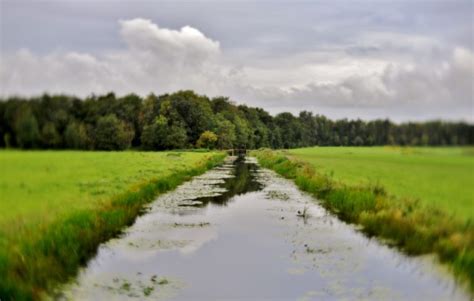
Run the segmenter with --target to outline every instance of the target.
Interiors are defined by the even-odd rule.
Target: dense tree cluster
[[[190,91],[180,91],[175,93],[158,96],[151,94],[143,99],[133,94],[118,98],[112,93],[101,96],[92,96],[82,100],[75,97],[60,95],[51,96],[46,94],[39,97],[28,98],[14,97],[0,100],[0,146],[24,148],[121,150],[133,147],[148,150],[177,149],[199,147],[224,149],[233,148],[258,148],[262,147],[289,148],[319,145],[323,146],[396,145],[466,145],[474,143],[474,125],[461,122],[456,123],[439,121],[395,124],[388,120],[365,121],[344,119],[333,121],[321,115],[314,115],[310,112],[304,111],[297,116],[284,112],[273,117],[263,109],[234,104],[225,97],[208,98]]]

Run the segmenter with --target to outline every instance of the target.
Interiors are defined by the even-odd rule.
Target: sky
[[[27,96],[45,93],[65,93],[82,97],[113,91],[118,95],[133,93],[145,96],[150,93],[161,94],[188,88],[209,96],[227,96],[236,103],[261,107],[274,114],[284,111],[295,113],[306,110],[333,118],[367,119],[388,118],[398,122],[436,119],[473,121],[474,65],[473,1],[440,0],[316,1],[232,1],[228,0],[212,1],[68,0],[0,0],[0,96],[22,95]]]

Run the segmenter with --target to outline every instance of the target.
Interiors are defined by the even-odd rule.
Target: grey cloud
[[[383,117],[423,119],[437,117],[462,118],[472,120],[472,37],[472,5],[471,1],[437,2],[414,2],[410,1],[388,2],[359,1],[356,7],[352,2],[298,2],[291,5],[284,1],[260,2],[180,2],[178,6],[174,1],[58,1],[2,0],[0,82],[1,94],[36,94],[48,91],[84,95],[114,91],[120,94],[134,92],[145,94],[151,92],[160,93],[189,88],[208,95],[229,95],[237,101],[261,106],[275,113],[284,109],[323,110],[338,117],[343,113],[351,117]]]
[[[314,109],[319,107],[330,108],[350,108],[358,110],[373,109],[381,111],[386,110],[389,116],[392,109],[402,114],[411,111],[420,113],[430,117],[457,116],[472,121],[473,117],[474,55],[470,50],[463,48],[455,48],[445,62],[441,61],[433,65],[419,64],[420,65],[388,64],[384,67],[382,72],[369,75],[354,75],[335,83],[323,83],[313,82],[303,86],[286,88],[268,87],[261,89],[250,88],[247,97],[256,97],[263,104],[278,107],[290,107]]]

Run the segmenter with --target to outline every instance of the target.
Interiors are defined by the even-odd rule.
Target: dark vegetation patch
[[[99,283],[94,284],[96,287],[100,287],[108,291],[118,295],[125,295],[131,298],[137,298],[137,300],[143,299],[145,297],[156,297],[156,292],[159,293],[161,288],[165,285],[170,283],[167,278],[163,277],[158,280],[157,275],[153,275],[150,279],[135,279],[131,280],[123,278],[113,278],[112,283],[107,284]]]
[[[198,148],[202,149],[215,148],[223,149],[240,148],[256,149],[261,147],[280,148],[292,148],[308,146],[414,145],[474,145],[474,125],[464,122],[453,122],[439,121],[394,123],[389,120],[377,120],[369,121],[340,119],[332,120],[322,115],[315,115],[307,111],[302,111],[296,116],[288,112],[283,112],[273,116],[261,108],[237,105],[225,97],[210,98],[188,90],[157,96],[152,94],[144,98],[134,94],[119,97],[112,93],[101,95],[92,95],[83,99],[65,95],[44,95],[33,97],[14,96],[0,99],[0,147],[30,149],[74,149],[97,150],[120,150],[134,148],[149,150],[180,149]]]
[[[272,199],[276,199],[284,201],[289,200],[289,195],[284,192],[271,190],[266,193],[267,198]]]
[[[175,222],[174,224],[173,222],[173,227],[187,227],[185,228],[203,227],[210,226],[210,223],[208,222],[190,223],[181,223]]]

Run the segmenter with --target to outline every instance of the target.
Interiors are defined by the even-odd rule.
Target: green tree
[[[69,123],[65,130],[64,137],[67,148],[76,149],[84,149],[88,148],[90,140],[88,136],[86,127],[84,124],[73,121]]]
[[[290,148],[297,147],[300,141],[299,137],[301,137],[301,130],[302,128],[299,120],[290,113],[285,112],[279,114],[275,117],[275,121],[280,130],[283,146],[285,148]]]
[[[33,148],[38,146],[40,140],[40,136],[37,119],[36,119],[31,110],[30,106],[26,105],[21,107],[16,119],[15,126],[16,142],[19,147],[24,148]]]
[[[217,136],[216,148],[258,148],[263,147],[288,148],[317,145],[385,145],[389,144],[406,145],[474,145],[474,125],[466,122],[448,122],[437,120],[426,122],[412,122],[396,124],[388,120],[378,120],[370,121],[341,119],[331,120],[322,115],[314,115],[310,112],[302,111],[297,116],[283,112],[274,117],[264,110],[236,104],[224,97],[208,98],[190,91],[179,91],[175,93],[158,96],[151,94],[144,99],[137,95],[132,94],[117,98],[114,93],[88,97],[84,100],[66,95],[44,95],[28,98],[15,96],[0,100],[0,147],[18,147],[22,148],[43,147],[48,148],[52,147],[118,149],[128,147],[129,134],[133,136],[132,145],[152,149],[161,149],[194,147],[203,132],[212,130]],[[102,118],[112,114],[117,117],[112,120]],[[145,138],[145,142],[140,141],[141,136]]]
[[[128,148],[131,146],[131,142],[133,138],[133,131],[123,121],[119,119],[113,114],[110,114],[105,116],[98,119],[97,124],[95,128],[95,148],[102,150],[123,150]]]
[[[112,113],[116,114],[119,119],[124,121],[128,125],[133,132],[133,136],[132,145],[137,147],[140,143],[141,128],[140,125],[140,113],[142,110],[142,99],[138,96],[134,94],[130,94],[116,100],[115,107],[112,108]]]
[[[41,133],[41,137],[42,145],[47,148],[57,148],[61,143],[61,137],[58,132],[55,126],[52,122],[46,122],[42,128]]]
[[[354,138],[353,145],[358,146],[362,146],[364,143],[363,139],[359,136],[357,136]]]
[[[183,127],[176,125],[173,125],[169,126],[169,131],[165,141],[166,141],[165,146],[166,149],[181,149],[186,147],[186,144],[188,139],[186,131]]]
[[[220,114],[218,114],[216,120],[216,124],[215,131],[217,135],[217,147],[220,149],[229,149],[233,148],[236,141],[235,127],[233,123],[226,119]]]
[[[202,148],[213,149],[215,148],[218,137],[214,132],[210,131],[204,131],[200,136],[198,140],[197,141],[196,145],[198,148]]]
[[[249,126],[247,120],[238,116],[235,116],[233,122],[235,127],[236,133],[236,141],[235,146],[239,148],[245,148],[243,149],[249,148],[249,137],[251,133],[250,127]]]
[[[184,128],[177,125],[170,125],[168,120],[165,116],[161,115],[156,118],[154,123],[144,126],[141,137],[142,147],[147,150],[158,150],[171,149],[184,148],[186,145],[187,136],[186,135],[186,131]]]

